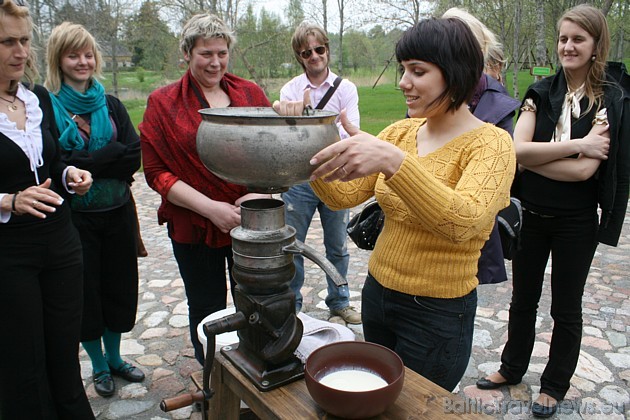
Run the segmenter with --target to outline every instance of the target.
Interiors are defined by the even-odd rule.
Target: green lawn
[[[372,134],[378,134],[383,128],[405,116],[406,110],[404,99],[399,89],[391,83],[380,85],[373,89],[371,86],[358,86],[359,98],[359,105],[361,117],[361,129]],[[152,72],[146,71],[139,74],[132,72],[121,73],[118,77],[119,85],[122,89],[128,89],[148,95],[150,91],[164,82],[165,78]],[[124,103],[136,127],[142,119],[146,104],[146,99],[124,100]],[[519,73],[518,83],[520,96],[524,95],[528,86],[534,82],[534,77],[529,74],[529,70],[524,70]],[[506,76],[506,85],[508,92],[512,95],[512,72],[508,72]],[[279,98],[279,92],[270,92],[269,97],[271,102]],[[108,79],[112,78],[107,75],[103,84],[108,88]],[[630,65],[630,61],[626,59],[626,66]],[[282,83],[275,83],[276,86]]]
[[[136,129],[137,129],[139,123],[142,121],[145,109],[146,109],[146,99],[134,99],[132,100],[127,100],[123,101],[124,104]]]
[[[392,86],[377,86],[374,90],[370,87],[358,87],[360,101],[359,104],[361,116],[361,128],[370,133],[377,134],[386,126],[399,119],[404,118],[406,110],[404,99],[400,91]],[[123,101],[136,128],[142,119],[146,105],[146,99],[135,99]],[[271,101],[275,100],[274,95],[271,93]]]
[[[369,133],[377,135],[383,129],[392,123],[405,117],[407,108],[406,109],[405,100],[400,90],[392,85],[379,85],[373,89],[370,87],[359,87],[359,105],[361,120],[361,129]]]

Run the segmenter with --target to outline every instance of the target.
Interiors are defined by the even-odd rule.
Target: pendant
[[[10,112],[13,112],[17,111],[18,107],[18,106],[12,103],[12,104],[7,105],[7,107]]]

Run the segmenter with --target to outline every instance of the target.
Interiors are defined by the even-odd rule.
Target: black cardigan
[[[604,87],[604,101],[610,126],[609,130],[611,138],[608,159],[602,162],[596,174],[597,202],[602,211],[599,226],[598,241],[608,245],[617,246],[626,212],[630,188],[630,94],[627,89],[630,84],[630,79],[623,64],[619,63],[608,63],[607,82]],[[566,91],[566,80],[561,67],[556,74],[530,86],[524,98],[537,97],[536,135],[535,140],[549,141],[559,118]],[[518,196],[518,190],[520,174],[515,183],[514,195]]]
[[[60,160],[60,150],[58,142],[58,134],[51,102],[46,89],[42,86],[34,85],[33,90],[39,100],[39,105],[43,112],[43,118],[41,126],[43,145],[43,164],[37,171],[40,183],[51,177],[52,182],[51,189],[61,195],[65,195],[61,177],[67,165]],[[0,191],[7,193],[16,193],[36,184],[35,176],[30,169],[30,163],[28,158],[20,147],[2,133],[0,133]],[[55,224],[60,223],[70,215],[66,200],[54,213],[49,213],[45,219],[40,219],[30,215],[14,216],[6,223],[0,223],[0,232],[9,232],[17,228],[25,228],[40,229],[46,227],[52,228]]]
[[[110,95],[105,95],[110,116],[114,122],[117,132],[116,139],[100,149],[90,153],[86,150],[61,150],[62,158],[68,165],[72,165],[91,172],[94,178],[109,178],[132,181],[132,175],[140,168],[141,158],[141,151],[139,137],[135,130],[127,112],[120,100]]]

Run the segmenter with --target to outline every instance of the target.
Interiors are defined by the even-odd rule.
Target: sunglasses
[[[324,46],[319,46],[314,48],[305,50],[300,52],[299,55],[304,59],[309,59],[312,55],[313,51],[315,51],[320,56],[325,54],[326,52],[326,47]]]

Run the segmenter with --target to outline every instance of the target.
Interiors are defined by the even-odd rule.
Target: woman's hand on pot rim
[[[320,165],[312,172],[311,181],[323,177],[323,181],[330,182],[336,180],[347,181],[381,172],[389,179],[400,167],[405,156],[404,152],[393,144],[382,140],[368,133],[362,131],[348,121],[346,111],[342,109],[340,117],[343,128],[351,137],[335,143],[325,148],[313,156],[310,163],[315,166]]]

